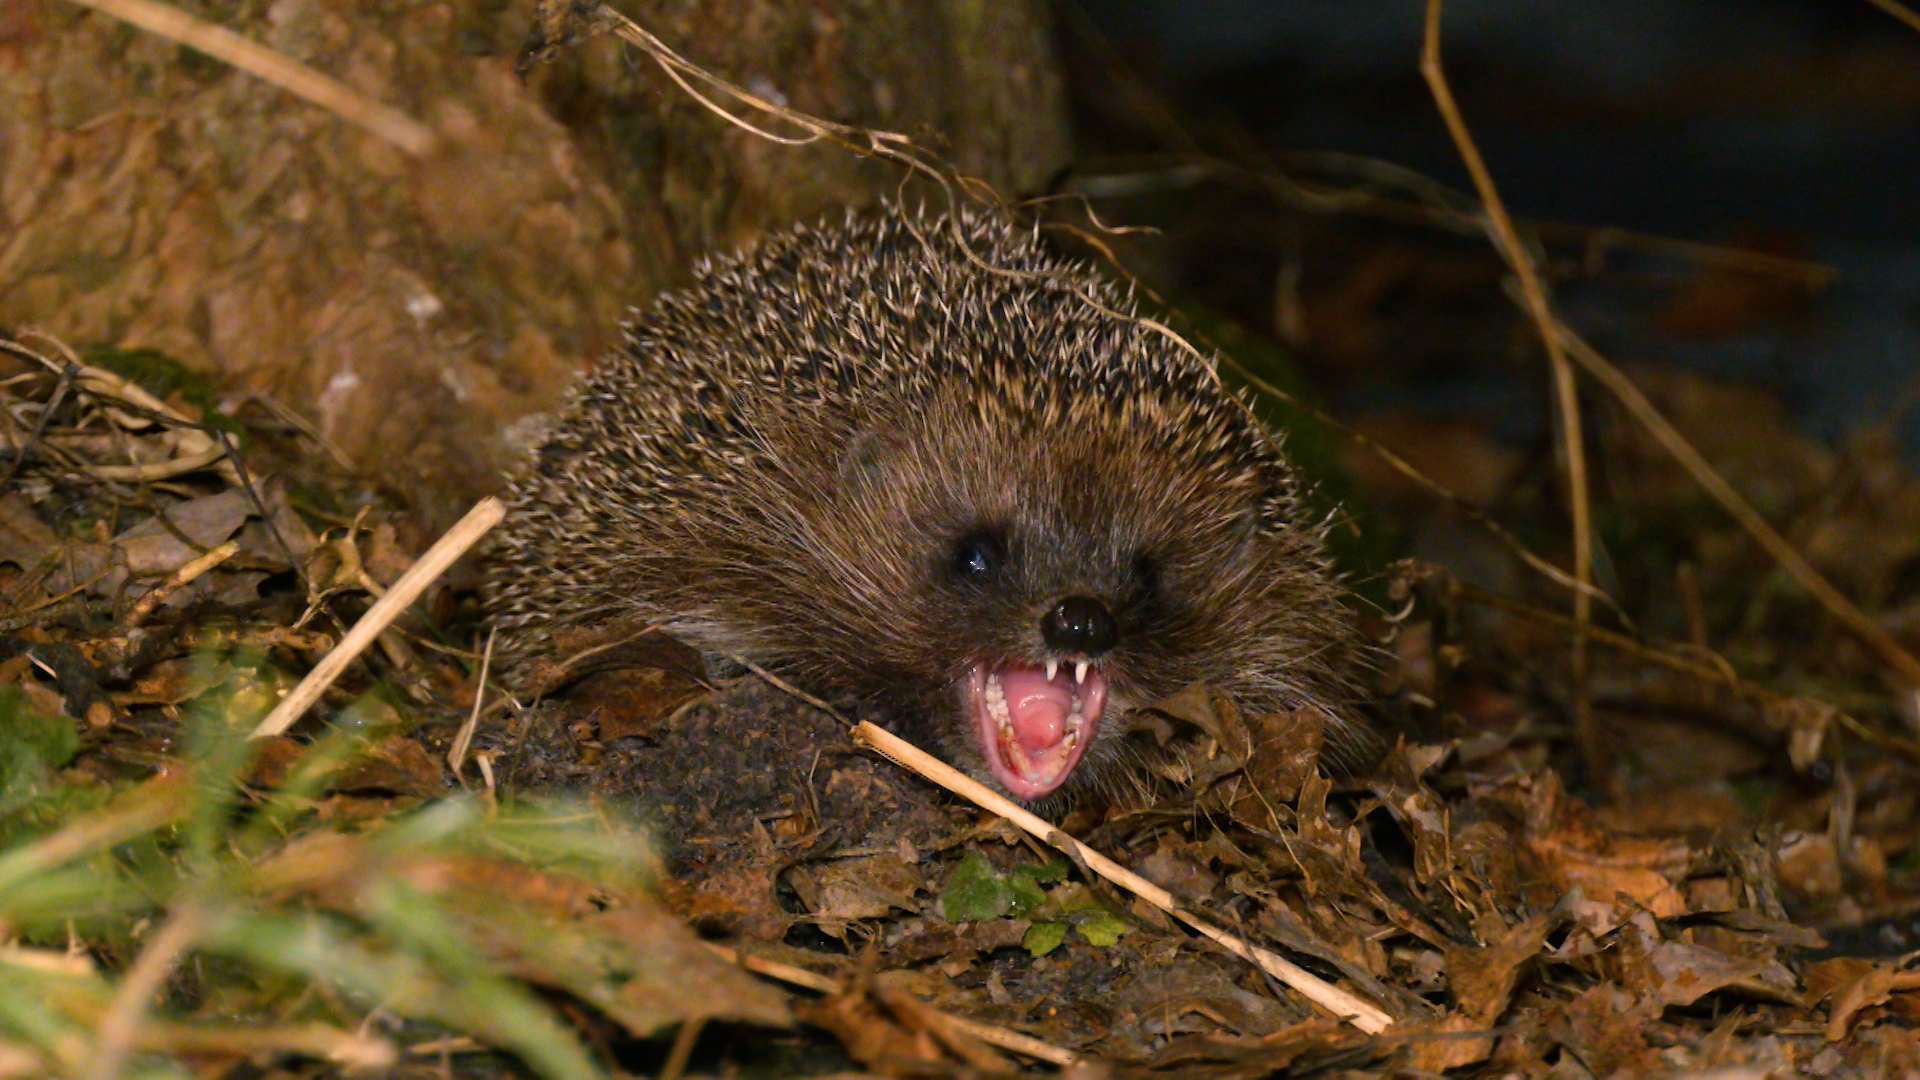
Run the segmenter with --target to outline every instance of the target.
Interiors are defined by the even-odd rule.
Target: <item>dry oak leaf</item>
[[[1863,1011],[1889,1002],[1896,992],[1920,989],[1920,971],[1906,970],[1883,964],[1874,964],[1833,990],[1830,1017],[1824,1033],[1829,1042],[1838,1042],[1846,1038],[1849,1030]]]

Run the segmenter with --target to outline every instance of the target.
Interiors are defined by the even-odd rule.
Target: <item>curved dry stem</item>
[[[1439,31],[1442,0],[1428,0],[1420,69],[1486,211],[1488,227],[1497,248],[1515,274],[1528,311],[1543,340],[1551,368],[1569,494],[1575,580],[1585,586],[1592,581],[1592,540],[1586,458],[1574,374],[1556,329],[1557,324],[1530,252],[1523,244],[1454,99],[1441,64]],[[1576,636],[1571,657],[1577,731],[1583,758],[1592,775],[1604,776],[1608,756],[1591,712],[1586,635]],[[1573,601],[1575,621],[1584,628],[1591,622],[1591,595],[1583,589],[1575,592]]]
[[[1630,379],[1574,331],[1556,320],[1554,324],[1555,336],[1589,376],[1606,388],[1717,503],[1760,544],[1788,576],[1821,603],[1833,616],[1911,687],[1920,688],[1920,660],[1833,586],[1716,471]]]
[[[1337,1016],[1369,1034],[1377,1034],[1391,1026],[1395,1019],[1379,1007],[1306,971],[1277,954],[1235,936],[1181,906],[1170,892],[1144,879],[956,769],[868,721],[854,727],[855,738],[901,766],[910,769],[1007,820],[1073,859],[1081,866],[1152,904]]]
[[[1259,391],[1309,413],[1320,423],[1373,454],[1396,471],[1452,507],[1484,530],[1525,565],[1547,579],[1577,595],[1583,593],[1602,604],[1629,628],[1635,625],[1627,613],[1609,594],[1590,582],[1581,581],[1534,553],[1518,538],[1484,511],[1463,499],[1387,447],[1256,375],[1225,352],[1221,358],[1238,376]]]
[[[1899,3],[1895,0],[1867,0],[1874,6],[1898,20],[1915,31],[1920,32],[1920,16],[1911,9]]]
[[[72,0],[215,58],[296,95],[351,122],[417,158],[433,151],[439,139],[435,131],[401,112],[376,101],[276,51],[245,38],[224,27],[203,21],[155,0]]]
[[[483,498],[416,561],[412,567],[361,618],[341,641],[252,732],[250,737],[258,738],[282,734],[313,704],[359,654],[461,555],[504,518],[505,507],[496,497]]]
[[[121,981],[95,1030],[94,1048],[81,1074],[98,1080],[117,1080],[134,1046],[147,1009],[184,955],[192,948],[205,923],[205,912],[196,904],[190,901],[177,906],[149,939]]]

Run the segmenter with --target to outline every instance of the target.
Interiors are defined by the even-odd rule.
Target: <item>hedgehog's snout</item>
[[[1112,649],[1117,639],[1117,622],[1104,603],[1091,597],[1077,595],[1064,598],[1048,610],[1039,622],[1042,639],[1050,650],[1087,659],[1094,659]]]

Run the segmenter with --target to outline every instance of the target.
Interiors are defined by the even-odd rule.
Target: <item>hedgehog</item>
[[[1357,731],[1347,713],[1354,624],[1324,546],[1326,523],[1303,510],[1303,484],[1272,434],[1218,377],[1213,362],[1138,315],[1132,298],[1085,265],[1054,254],[1036,230],[997,210],[914,211],[893,205],[772,235],[747,253],[703,259],[688,286],[662,296],[624,327],[623,345],[577,383],[512,484],[486,593],[512,680],[525,681],[560,641],[611,640],[617,627],[663,630],[721,665],[756,665],[817,694],[870,705],[885,725],[1029,805],[1094,787],[1142,759],[1127,749],[1128,714],[1200,682],[1256,713],[1314,707],[1331,717],[1330,740]]]

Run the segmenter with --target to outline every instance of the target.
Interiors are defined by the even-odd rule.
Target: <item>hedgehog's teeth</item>
[[[1000,732],[1011,737],[1011,713],[1006,701],[1003,687],[998,673],[991,673],[986,677],[983,695],[988,711]]]
[[[1084,660],[1076,662],[1075,669],[1075,681],[1076,685],[1083,684],[1090,664]]]
[[[1057,659],[1050,658],[1045,661],[1045,671],[1047,680],[1052,681],[1056,676],[1058,669],[1059,663]]]

